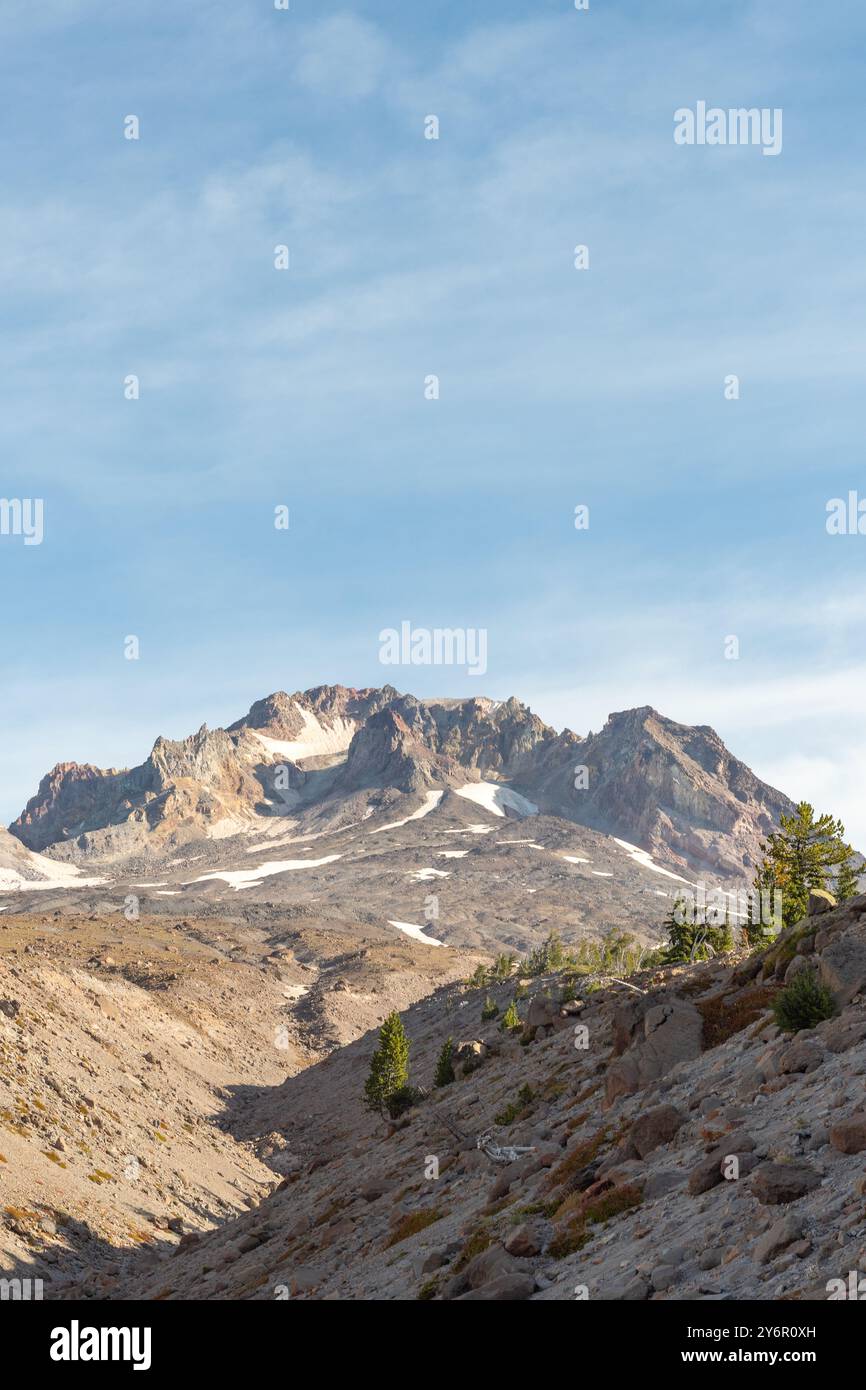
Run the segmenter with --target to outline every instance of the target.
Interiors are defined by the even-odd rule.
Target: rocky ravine
[[[364,1110],[359,1098],[376,1036],[373,1032],[285,1081],[250,1096],[237,1132],[250,1143],[269,1135],[281,1154],[279,1187],[247,1212],[208,1233],[190,1235],[172,1252],[161,1247],[106,1288],[86,1277],[71,1292],[80,1297],[547,1300],[600,1299],[825,1299],[828,1283],[866,1265],[866,895],[790,929],[761,955],[662,970],[624,985],[610,980],[581,1000],[558,1003],[559,978],[530,981],[522,1036],[507,1035],[479,1018],[484,994],[445,987],[407,1009],[403,1017],[413,1045],[414,1081],[428,1083],[441,1042],[452,1034],[461,1048],[456,1082],[433,1093],[396,1124],[387,1125]],[[767,1008],[774,992],[799,970],[815,968],[836,996],[838,1015],[806,1033],[779,1035]],[[530,1146],[532,1153],[500,1165],[476,1144],[487,1133],[494,1145]],[[501,1007],[514,992],[514,980],[494,991]]]

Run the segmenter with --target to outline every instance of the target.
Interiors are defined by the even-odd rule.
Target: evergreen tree
[[[668,945],[664,953],[665,963],[687,962],[691,960],[695,937],[695,927],[693,914],[684,898],[677,898],[663,923],[668,936]]]
[[[798,921],[807,914],[809,893],[815,890],[830,891],[832,882],[851,861],[854,851],[844,840],[844,825],[827,813],[816,817],[814,809],[807,801],[797,804],[794,816],[780,816],[780,831],[771,833],[762,847],[764,858],[759,874],[772,875],[774,887],[782,892],[782,919],[786,927]]]
[[[481,1019],[484,1023],[496,1017],[499,1011],[498,1006],[488,993],[485,999],[484,1005],[482,1010]]]
[[[531,952],[524,964],[525,973],[533,976],[559,970],[569,961],[569,957],[563,945],[559,931],[554,929],[548,935],[545,941]]]
[[[844,901],[859,894],[859,880],[860,874],[850,860],[840,865],[835,885],[835,895],[838,901]]]
[[[455,1075],[452,1062],[453,1048],[453,1040],[450,1036],[442,1046],[437,1062],[434,1077],[434,1087],[443,1087],[455,1081]]]
[[[512,1031],[521,1026],[521,1022],[517,1008],[516,1001],[512,1000],[503,1017],[501,1026],[504,1031]]]
[[[407,1085],[409,1074],[409,1044],[399,1013],[392,1011],[386,1019],[379,1032],[379,1045],[371,1058],[370,1069],[364,1088],[365,1102],[369,1108],[379,1110],[386,1107],[390,1098]]]
[[[729,913],[726,909],[724,926],[709,925],[698,913],[694,904],[690,904],[683,898],[678,898],[674,904],[663,924],[668,934],[668,946],[664,953],[664,963],[694,962],[704,960],[733,949],[734,942]]]
[[[743,930],[748,945],[755,950],[767,945],[778,929],[775,917],[777,907],[775,870],[770,860],[765,857],[758,869],[753,884],[753,890],[749,896],[746,921]]]

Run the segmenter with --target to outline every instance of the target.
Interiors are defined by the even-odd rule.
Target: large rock
[[[822,1176],[808,1164],[801,1162],[792,1163],[767,1163],[758,1168],[753,1175],[751,1185],[752,1194],[762,1203],[766,1205],[786,1204],[795,1201],[820,1185]]]
[[[797,1038],[782,1049],[775,1058],[775,1075],[785,1075],[812,1072],[822,1065],[824,1058],[823,1048],[817,1041],[807,1038]]]
[[[655,1107],[647,1111],[636,1120],[631,1131],[631,1141],[639,1156],[643,1158],[660,1146],[669,1142],[677,1133],[683,1122],[683,1115],[672,1105],[667,1104]]]
[[[866,1150],[866,1113],[859,1113],[836,1123],[830,1128],[829,1137],[831,1145],[839,1152],[846,1154],[856,1154]]]
[[[858,920],[856,925],[852,922],[848,929],[836,932],[818,956],[820,980],[832,991],[837,1004],[844,1007],[853,997],[866,989],[866,924]]]
[[[530,1030],[541,1027],[554,1027],[564,1022],[560,1017],[559,1006],[543,994],[538,994],[530,1001],[527,1011],[525,1022],[526,1029]]]
[[[517,1226],[508,1236],[505,1241],[504,1248],[509,1254],[518,1258],[529,1258],[541,1254],[551,1233],[552,1229],[548,1224],[537,1221],[530,1221]]]
[[[699,1195],[709,1190],[725,1180],[735,1180],[725,1178],[726,1169],[730,1159],[736,1159],[737,1163],[736,1172],[738,1177],[746,1175],[754,1162],[752,1155],[756,1143],[751,1136],[742,1131],[737,1131],[729,1135],[727,1140],[716,1146],[698,1162],[689,1175],[688,1190],[691,1195]]]
[[[492,1245],[477,1255],[457,1274],[448,1283],[444,1291],[446,1298],[460,1298],[468,1289],[478,1289],[504,1277],[520,1274],[520,1270],[516,1260],[500,1245]]]
[[[608,1068],[605,1087],[606,1103],[610,1107],[619,1096],[632,1093],[668,1074],[679,1063],[693,1059],[700,1055],[702,1045],[703,1021],[700,1013],[690,1002],[676,998],[649,1008],[643,1018],[641,1033],[629,1049]]]
[[[754,1257],[757,1262],[763,1264],[767,1263],[802,1236],[804,1227],[803,1218],[793,1213],[787,1213],[774,1224],[756,1243],[754,1250]]]
[[[842,1015],[821,1023],[816,1030],[825,1046],[834,1054],[838,1054],[866,1039],[866,1013],[851,1010]]]
[[[807,916],[811,917],[828,911],[837,905],[837,901],[833,894],[825,890],[816,889],[810,892],[808,900]]]

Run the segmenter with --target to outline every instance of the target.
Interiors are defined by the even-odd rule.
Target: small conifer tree
[[[453,1053],[453,1039],[449,1037],[444,1043],[439,1053],[434,1076],[434,1084],[438,1089],[454,1082],[455,1076],[452,1059]]]
[[[370,1069],[364,1088],[365,1102],[370,1109],[380,1110],[386,1107],[390,1098],[407,1085],[409,1074],[409,1043],[399,1013],[393,1011],[386,1019],[379,1032],[379,1045],[371,1058]]]
[[[504,1031],[512,1031],[521,1026],[521,1022],[517,1007],[516,1002],[513,998],[503,1017],[501,1026]]]

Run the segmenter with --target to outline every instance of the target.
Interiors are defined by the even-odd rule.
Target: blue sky
[[[0,689],[0,820],[12,819],[58,759],[121,766],[142,760],[155,737],[232,721],[264,693],[321,683],[392,684],[422,694],[517,694],[555,724],[597,730],[610,710],[647,703],[684,722],[709,723],[764,777],[839,814],[866,848],[864,671],[866,537],[826,535],[826,500],[866,486],[863,458],[865,10],[857,3],[620,3],[592,0],[588,14],[564,0],[328,4],[293,0],[287,14],[265,0],[118,5],[112,0],[5,0],[0,18],[0,296],[0,496],[45,498],[44,544],[1,536],[3,679]],[[490,667],[483,681],[453,669],[382,667],[377,635],[407,618],[416,626],[487,628]],[[673,111],[696,103],[783,108],[783,152],[674,145]],[[590,531],[573,529],[575,504],[591,506]],[[273,270],[273,247],[290,246],[291,270]],[[289,532],[273,529],[275,505],[291,507]],[[575,244],[590,246],[590,270],[573,269]],[[124,660],[125,635],[140,637],[141,660]],[[740,400],[723,399],[727,374],[741,377]],[[140,117],[140,140],[122,138],[126,115]],[[422,138],[427,114],[440,117],[440,140]],[[440,400],[423,399],[429,373],[441,377]],[[140,400],[123,399],[128,373],[140,377]],[[726,635],[740,637],[740,660],[724,660]]]

